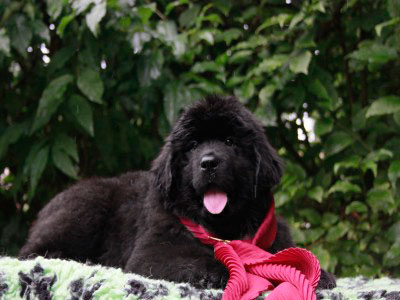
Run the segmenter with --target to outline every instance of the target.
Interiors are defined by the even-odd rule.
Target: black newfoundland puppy
[[[31,257],[37,255],[93,262],[108,266],[120,267],[125,271],[178,282],[188,282],[201,287],[223,288],[229,277],[227,269],[214,258],[213,248],[202,244],[180,223],[178,217],[188,218],[201,225],[220,238],[230,240],[252,236],[257,230],[271,204],[270,189],[279,182],[282,172],[281,161],[267,140],[262,127],[247,109],[234,97],[219,97],[213,96],[198,102],[186,110],[177,122],[160,153],[153,163],[150,171],[128,173],[116,178],[96,178],[82,181],[56,196],[40,213],[32,228],[27,242],[20,252],[21,257]],[[294,246],[287,225],[278,217],[278,230],[275,242],[268,251],[272,253]],[[323,270],[319,286],[325,288],[335,286],[335,279]]]

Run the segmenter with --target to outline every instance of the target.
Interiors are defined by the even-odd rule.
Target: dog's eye
[[[198,144],[198,142],[194,140],[189,143],[189,149],[191,150],[195,150],[193,149],[197,148]]]
[[[229,146],[232,146],[234,143],[233,139],[230,137],[229,137],[225,139],[225,144]]]

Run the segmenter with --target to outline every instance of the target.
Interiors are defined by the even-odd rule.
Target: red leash
[[[214,246],[215,257],[229,269],[230,277],[221,299],[226,300],[233,300],[237,299],[248,300],[256,298],[264,291],[272,290],[267,300],[316,300],[315,289],[320,279],[320,264],[317,258],[309,251],[301,248],[291,248],[272,254],[266,251],[272,244],[275,239],[277,227],[274,209],[274,200],[263,222],[257,231],[254,237],[248,240],[240,240],[226,241],[217,238],[207,231],[201,226],[188,219],[180,218],[181,223],[198,239],[205,244]]]

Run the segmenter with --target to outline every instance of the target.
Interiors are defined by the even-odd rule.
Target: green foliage
[[[78,179],[94,175],[114,175],[131,169],[146,168],[157,153],[164,137],[183,108],[203,95],[213,93],[235,94],[261,120],[272,143],[286,162],[286,172],[275,192],[277,208],[291,223],[297,244],[315,251],[323,266],[339,276],[366,275],[399,275],[400,255],[400,75],[400,13],[398,0],[378,1],[367,0],[337,1],[274,1],[163,1],[75,0],[19,1],[5,0],[0,3],[0,174],[0,252],[15,254],[25,237],[28,226],[38,211],[51,197]]]

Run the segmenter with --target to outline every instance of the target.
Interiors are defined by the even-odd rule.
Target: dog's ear
[[[172,183],[172,167],[171,169],[172,153],[171,144],[168,140],[163,147],[160,153],[157,158],[153,161],[151,171],[154,175],[155,185],[159,190],[164,199],[168,198],[170,191]]]
[[[267,140],[263,138],[263,140],[255,144],[254,148],[257,166],[256,171],[256,178],[258,178],[259,184],[268,185],[266,186],[272,187],[279,183],[282,176],[283,170],[283,162],[271,145],[269,144]]]

